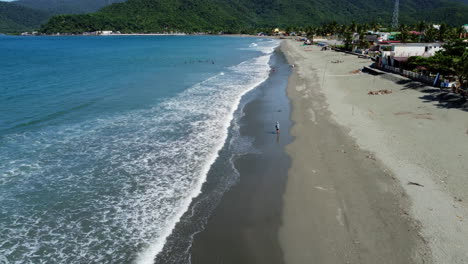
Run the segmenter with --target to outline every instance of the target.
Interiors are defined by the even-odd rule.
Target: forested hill
[[[31,31],[37,29],[51,17],[57,14],[73,14],[94,12],[107,5],[124,1],[126,0],[19,0],[11,2],[4,2],[0,0],[0,33],[16,33],[26,31]]]
[[[94,12],[105,6],[114,3],[123,2],[126,0],[16,0],[15,3],[27,7],[40,10],[45,11],[52,14],[76,14]]]
[[[24,7],[13,3],[5,2],[0,1],[0,32],[5,33],[9,33],[25,31],[31,30],[39,27],[42,23],[46,22],[50,15],[45,12]]]
[[[112,30],[124,32],[146,32],[179,31],[189,32],[200,31],[213,31],[238,32],[243,29],[278,26],[298,26],[315,25],[333,21],[340,23],[359,22],[378,22],[382,24],[390,23],[393,10],[394,0],[239,0],[128,0],[127,2],[110,5],[95,13],[79,15],[61,15],[53,18],[40,29],[45,33],[66,32],[80,32],[102,30]],[[404,23],[413,23],[419,20],[425,20],[429,22],[443,22],[455,25],[465,24],[468,17],[468,5],[461,2],[451,2],[443,0],[406,0],[401,2],[400,21]]]

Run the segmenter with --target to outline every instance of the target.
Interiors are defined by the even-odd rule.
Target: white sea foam
[[[211,166],[216,160],[219,151],[223,146],[228,134],[228,128],[233,118],[234,111],[236,110],[243,95],[252,89],[256,87],[266,80],[268,76],[269,70],[268,61],[269,63],[270,56],[263,56],[230,68],[235,72],[242,74],[248,73],[250,78],[244,79],[245,83],[238,79],[236,84],[233,78],[229,88],[230,92],[223,95],[223,101],[228,102],[229,106],[226,105],[227,110],[220,122],[223,124],[223,128],[219,131],[222,135],[213,147],[211,154],[204,165],[203,169],[200,173],[201,177],[190,196],[190,199],[186,199],[185,203],[180,209],[178,213],[174,218],[177,221],[173,221],[171,227],[165,230],[164,239],[156,240],[147,247],[138,257],[136,263],[141,264],[153,264],[155,257],[162,249],[167,238],[170,234],[178,221],[189,207],[192,199],[199,195],[202,185],[205,181],[209,170]],[[264,53],[268,54],[267,50],[274,51],[274,49],[279,43],[274,41],[273,45],[266,47]],[[218,76],[224,76],[223,72]],[[231,98],[233,102],[229,102],[229,98]],[[222,81],[221,83],[230,83]],[[202,83],[202,87],[206,85]]]
[[[238,48],[241,50],[252,50],[259,51],[265,54],[271,54],[278,46],[280,41],[268,39],[262,39],[258,42],[254,42],[250,44],[248,48]]]
[[[14,206],[17,213],[6,215],[7,210],[0,212],[0,227],[2,239],[0,243],[0,255],[10,263],[121,263],[133,258],[137,264],[152,263],[155,257],[162,249],[167,238],[192,201],[200,192],[209,170],[227,138],[228,128],[242,96],[268,78],[270,54],[279,43],[272,41],[263,41],[255,48],[266,54],[231,68],[191,88],[151,109],[142,110],[98,120],[93,120],[71,126],[57,127],[39,132],[14,135],[3,138],[0,152],[10,154],[0,156],[0,186],[9,186],[14,192],[0,193],[3,206]]]

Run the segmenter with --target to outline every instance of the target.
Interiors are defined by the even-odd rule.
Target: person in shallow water
[[[279,134],[280,132],[280,125],[278,121],[277,121],[275,125],[276,133]]]

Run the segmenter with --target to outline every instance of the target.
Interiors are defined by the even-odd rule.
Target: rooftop
[[[441,46],[445,44],[446,43],[441,43],[437,42],[433,43],[397,43],[391,42],[393,43],[383,44],[382,45],[405,46]]]

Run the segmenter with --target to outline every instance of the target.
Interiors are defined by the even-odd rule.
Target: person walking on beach
[[[277,121],[275,125],[276,133],[277,134],[281,133],[280,132],[280,125],[278,121]]]

